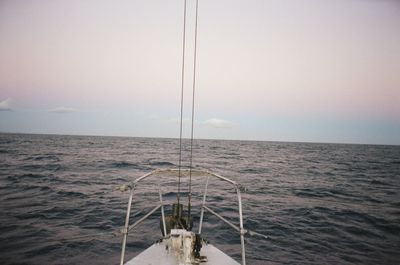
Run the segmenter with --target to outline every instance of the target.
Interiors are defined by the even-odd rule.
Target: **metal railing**
[[[243,218],[241,196],[240,186],[234,181],[215,173],[205,170],[199,170],[191,169],[191,174],[198,174],[203,176],[207,176],[203,198],[200,217],[199,228],[198,234],[201,234],[202,230],[204,215],[205,210],[220,219],[234,229],[240,233],[241,247],[242,265],[246,265],[244,236],[248,231],[243,228]],[[206,205],[206,201],[210,177],[214,177],[220,180],[230,183],[235,189],[237,194],[239,215],[239,226],[234,224],[207,206]],[[131,225],[129,223],[133,195],[135,188],[139,182],[151,176],[158,175],[164,173],[174,173],[179,171],[179,169],[156,169],[134,180],[134,181],[129,184],[130,192],[127,210],[127,214],[125,220],[125,225],[121,232],[123,233],[122,247],[120,265],[124,264],[125,251],[127,236],[129,232],[155,212],[160,209],[162,218],[164,235],[167,235],[166,231],[164,207],[161,189],[159,186],[159,204],[138,220]],[[182,173],[188,173],[190,169],[180,169]]]

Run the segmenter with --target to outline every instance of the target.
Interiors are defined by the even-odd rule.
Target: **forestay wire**
[[[182,154],[182,146],[183,116],[183,110],[184,90],[184,77],[185,57],[185,52],[186,32],[186,0],[184,0],[184,12],[183,19],[184,17],[183,26],[183,37],[182,56],[181,87],[181,93],[180,124],[180,128],[179,149],[179,166],[178,181],[178,185],[177,202],[179,206],[180,200],[180,190],[181,174]]]
[[[194,50],[193,71],[192,97],[192,106],[191,127],[191,131],[190,152],[190,156],[189,177],[189,184],[188,205],[188,223],[189,223],[191,216],[191,195],[192,197],[191,188],[192,176],[193,154],[193,150],[194,128],[194,121],[195,103],[195,99],[196,77],[196,73],[197,51],[197,39],[198,17],[198,0],[196,0],[196,5],[195,26],[195,31]]]
[[[195,30],[194,48],[193,69],[192,95],[191,125],[190,151],[189,180],[188,206],[188,222],[191,216],[191,195],[192,197],[191,188],[192,178],[193,156],[194,123],[195,103],[196,79],[197,53],[197,40],[198,18],[198,0],[196,0]],[[181,180],[182,172],[181,174],[182,162],[182,145],[183,123],[183,113],[184,91],[185,64],[186,33],[186,22],[187,0],[184,0],[183,31],[182,57],[181,95],[180,122],[179,150],[178,190],[177,197],[177,202],[179,206],[180,200],[180,190]]]

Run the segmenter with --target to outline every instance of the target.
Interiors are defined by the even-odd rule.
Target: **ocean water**
[[[243,184],[243,207],[245,228],[268,235],[269,239],[246,236],[246,251],[248,264],[400,264],[400,146],[353,145],[305,143],[196,140],[194,148],[194,167],[212,170]],[[119,260],[121,236],[112,234],[123,226],[128,197],[128,193],[119,192],[116,188],[156,168],[176,167],[178,163],[178,140],[172,139],[6,134],[0,134],[0,264],[117,264]],[[131,218],[137,220],[156,205],[160,185],[166,203],[173,203],[176,195],[176,178],[159,178],[146,180],[135,192]],[[237,232],[207,213],[203,230],[205,238],[240,261],[240,241]],[[238,223],[236,197],[233,189],[220,181],[210,183],[208,204],[232,222]],[[126,258],[133,257],[161,237],[159,226],[159,212],[129,234]],[[205,178],[194,178],[193,213],[197,215]],[[188,142],[184,142],[184,165],[188,164]],[[186,178],[182,178],[183,198],[187,192]]]

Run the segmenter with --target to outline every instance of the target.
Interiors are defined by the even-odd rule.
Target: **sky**
[[[400,1],[390,0],[275,0],[199,0],[199,6],[194,137],[204,139],[223,139],[381,144],[400,144]],[[182,56],[183,0],[119,0],[115,1],[93,0],[0,0],[0,132],[159,137],[179,137],[180,100]],[[184,137],[190,137],[190,127],[193,67],[195,0],[187,0],[187,29],[184,100]]]

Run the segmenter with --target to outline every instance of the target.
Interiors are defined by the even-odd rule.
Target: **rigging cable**
[[[191,127],[191,131],[190,152],[190,156],[189,177],[189,183],[188,204],[188,223],[190,222],[191,214],[191,198],[192,194],[191,192],[192,172],[193,150],[194,127],[194,119],[195,103],[195,99],[196,77],[196,73],[197,51],[197,40],[198,18],[198,0],[196,0],[196,6],[195,27],[194,52],[193,69],[193,74],[192,95],[192,108]]]
[[[183,125],[182,127],[183,119],[183,108],[184,88],[184,77],[185,57],[185,52],[186,32],[186,0],[184,0],[184,11],[183,32],[183,40],[182,67],[181,88],[181,99],[180,120],[180,128],[179,149],[179,164],[178,183],[178,187],[177,200],[178,206],[179,208],[180,198],[180,190],[181,174],[182,154],[182,135]]]

